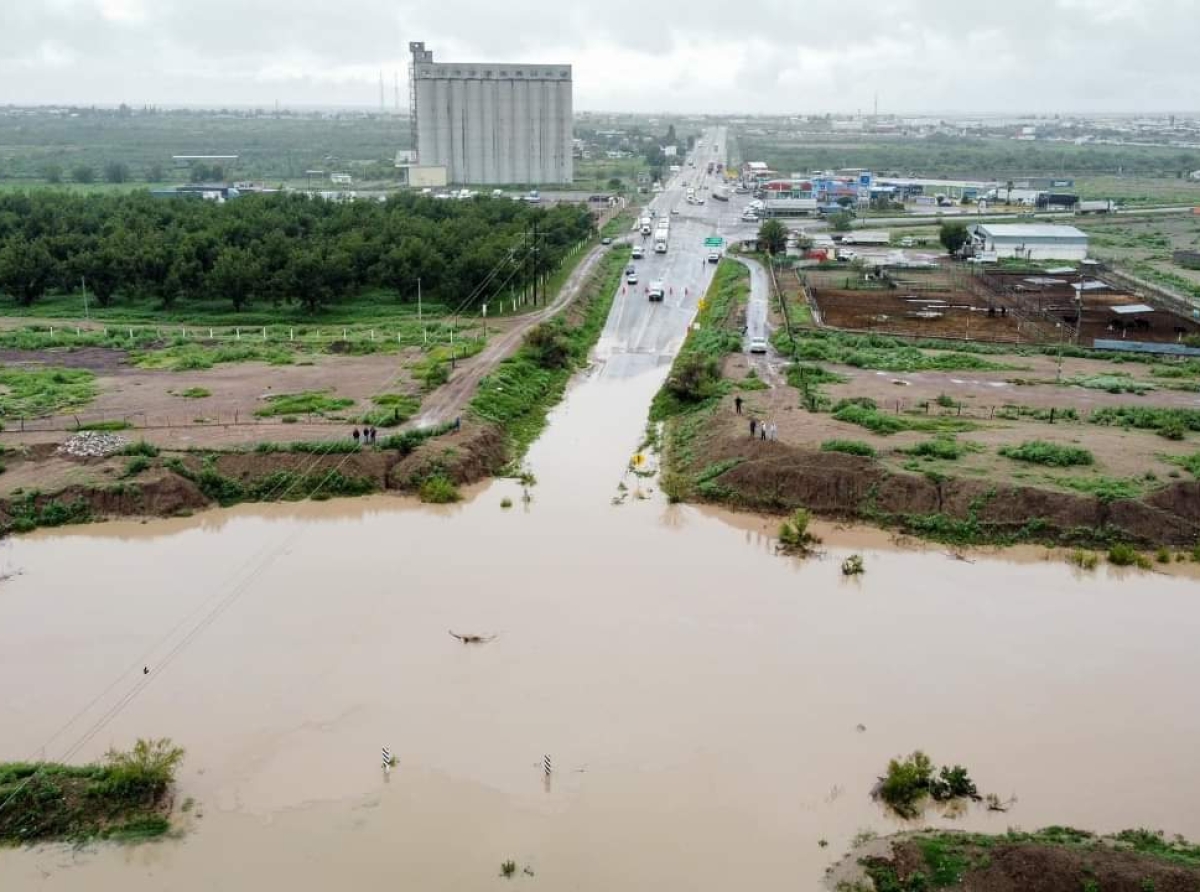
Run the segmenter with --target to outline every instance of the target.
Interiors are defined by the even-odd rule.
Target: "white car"
[[[645,255],[643,247],[639,245],[633,246],[631,255],[632,259],[643,259]]]
[[[768,352],[768,342],[765,337],[757,336],[750,339],[749,348],[749,352],[753,354],[764,354]]]
[[[636,285],[638,282],[638,277],[636,271],[631,271],[626,273],[626,283],[629,285]]]
[[[719,263],[721,258],[720,252],[714,250],[709,252],[707,259],[709,263]]]

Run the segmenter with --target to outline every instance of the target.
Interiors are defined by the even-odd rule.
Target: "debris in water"
[[[856,730],[860,733],[864,733],[866,730],[866,726],[860,723],[856,726]]]
[[[494,640],[499,636],[495,635],[488,636],[469,634],[464,635],[456,633],[451,630],[447,630],[450,635],[465,644],[485,644]]]

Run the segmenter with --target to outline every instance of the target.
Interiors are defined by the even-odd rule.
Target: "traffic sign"
[[[717,236],[713,236],[705,239],[705,247],[721,247],[724,243],[724,238]]]

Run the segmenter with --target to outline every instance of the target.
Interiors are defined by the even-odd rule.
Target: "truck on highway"
[[[657,254],[666,254],[668,249],[668,239],[666,233],[660,233],[655,237],[654,248],[654,252]]]
[[[851,233],[848,233],[842,237],[842,243],[849,245],[862,245],[885,246],[890,244],[890,234],[885,231],[872,231],[862,230]]]
[[[650,302],[660,302],[664,300],[665,294],[665,286],[663,280],[654,280],[650,282],[648,289],[648,298]]]
[[[651,217],[647,216],[643,216],[640,221],[640,230],[642,235],[648,236],[651,234],[653,222]]]
[[[1116,202],[1109,200],[1094,200],[1080,201],[1076,207],[1077,214],[1089,214],[1094,213],[1099,214],[1112,213],[1117,210]]]

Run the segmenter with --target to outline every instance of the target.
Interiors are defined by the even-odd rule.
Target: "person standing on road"
[[[735,399],[735,412],[740,415],[742,414],[743,400],[739,395]]]
[[[777,424],[773,420],[770,424],[769,439],[773,441],[777,440]]]
[[[760,426],[760,438],[763,442],[767,440],[767,422],[764,421]]]
[[[756,419],[752,417],[749,422],[750,436],[752,440],[755,436],[756,432],[757,423]]]
[[[358,446],[360,439],[360,433],[358,429],[354,428],[352,435],[354,441]]]

